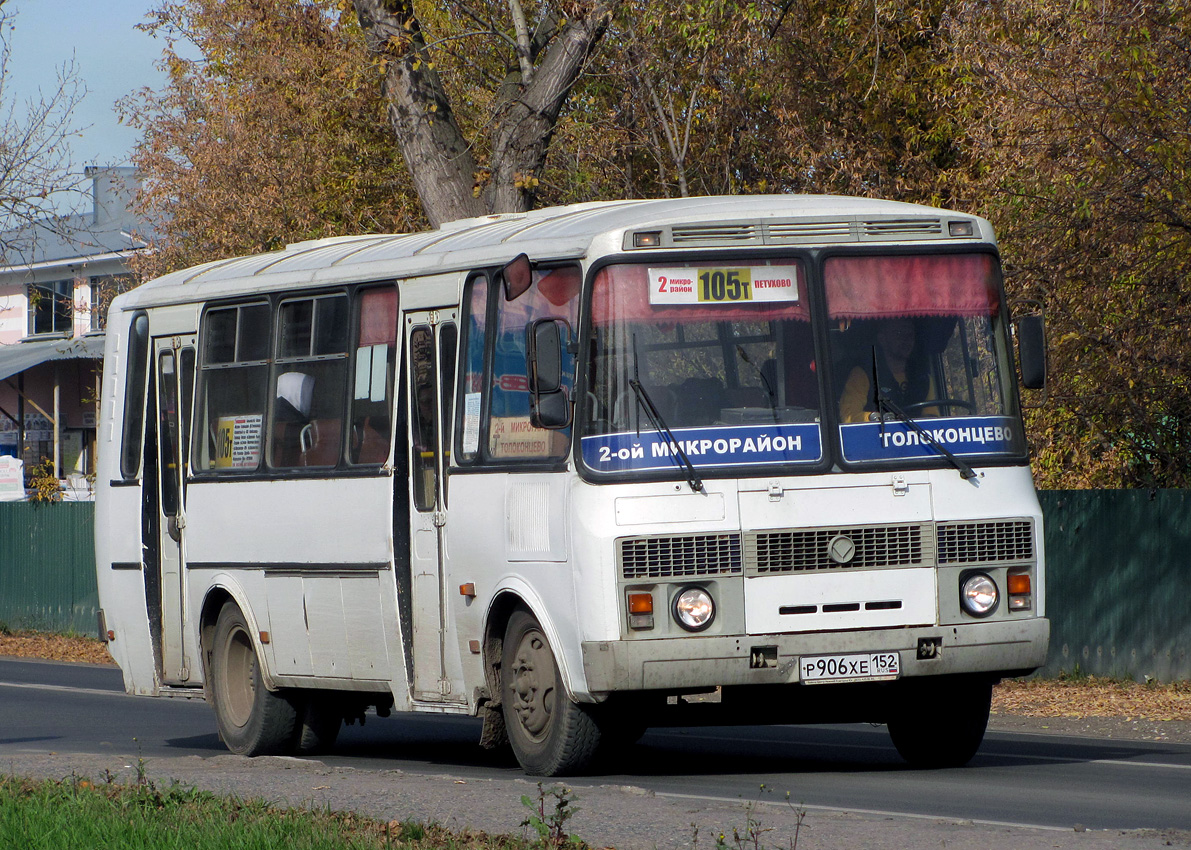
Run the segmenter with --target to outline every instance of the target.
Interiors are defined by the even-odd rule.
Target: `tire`
[[[343,713],[337,699],[318,692],[311,692],[301,701],[297,719],[297,731],[294,750],[297,755],[304,756],[323,754],[332,751],[342,726]]]
[[[914,688],[906,693],[894,715],[889,719],[888,728],[893,743],[900,755],[914,768],[925,769],[960,767],[972,760],[982,743],[990,713],[992,681],[980,679],[960,679],[934,683]]]
[[[502,706],[509,742],[520,765],[528,775],[557,776],[582,772],[592,761],[600,745],[600,730],[590,712],[567,696],[558,667],[548,641],[538,622],[527,611],[517,611],[509,620],[502,648],[501,675]]]
[[[289,753],[294,745],[297,725],[297,714],[294,704],[282,694],[267,691],[261,675],[261,667],[245,617],[236,605],[228,603],[222,609],[217,620],[211,654],[212,697],[220,736],[231,752],[248,756]]]

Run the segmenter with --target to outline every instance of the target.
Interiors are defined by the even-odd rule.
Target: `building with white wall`
[[[103,347],[103,314],[113,295],[132,285],[131,258],[147,249],[151,234],[129,209],[140,183],[135,169],[126,167],[87,168],[85,174],[91,183],[90,210],[0,233],[0,430],[0,455],[22,459],[26,478],[34,467],[50,461],[60,478],[78,485],[91,471],[94,456],[95,424]]]

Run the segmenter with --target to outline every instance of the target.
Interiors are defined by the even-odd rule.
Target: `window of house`
[[[101,330],[105,328],[108,308],[115,297],[133,288],[136,278],[130,274],[94,276],[90,279],[91,286],[91,316],[90,329],[95,330]]]
[[[36,284],[30,287],[30,300],[31,334],[61,334],[71,332],[73,328],[72,309],[72,301],[74,284],[74,280],[63,280]]]

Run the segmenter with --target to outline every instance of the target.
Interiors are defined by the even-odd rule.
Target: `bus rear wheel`
[[[520,765],[530,775],[555,776],[580,772],[589,765],[599,748],[600,731],[590,712],[567,696],[558,667],[548,641],[538,622],[529,612],[519,611],[512,616],[507,627],[502,649],[501,674],[502,705],[509,741]]]
[[[228,603],[222,609],[217,619],[211,655],[212,695],[219,733],[226,746],[234,753],[249,756],[286,753],[292,749],[297,726],[297,712],[293,703],[282,695],[266,689],[261,673],[261,666],[246,619],[236,604]]]
[[[306,695],[297,708],[298,717],[294,748],[295,753],[300,756],[318,755],[332,752],[343,722],[343,710],[334,696],[317,692],[313,692]]]
[[[898,752],[912,767],[928,769],[965,766],[974,756],[982,743],[989,717],[993,682],[986,678],[971,679],[952,679],[925,683],[905,693],[895,713],[887,722],[890,736]]]

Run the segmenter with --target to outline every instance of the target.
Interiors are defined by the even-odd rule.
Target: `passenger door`
[[[444,543],[447,520],[447,491],[445,470],[449,465],[451,412],[453,404],[457,339],[457,309],[405,313],[408,388],[410,521],[412,591],[413,695],[416,700],[462,702],[467,697],[452,684],[459,659],[448,659],[448,616]]]
[[[185,483],[188,458],[190,421],[195,373],[195,347],[193,335],[155,338],[153,346],[156,410],[151,412],[156,422],[156,482],[146,481],[146,486],[156,486],[156,540],[158,555],[156,569],[157,599],[149,599],[150,608],[156,607],[159,621],[157,650],[163,684],[181,684],[190,680],[191,651],[185,640]]]

